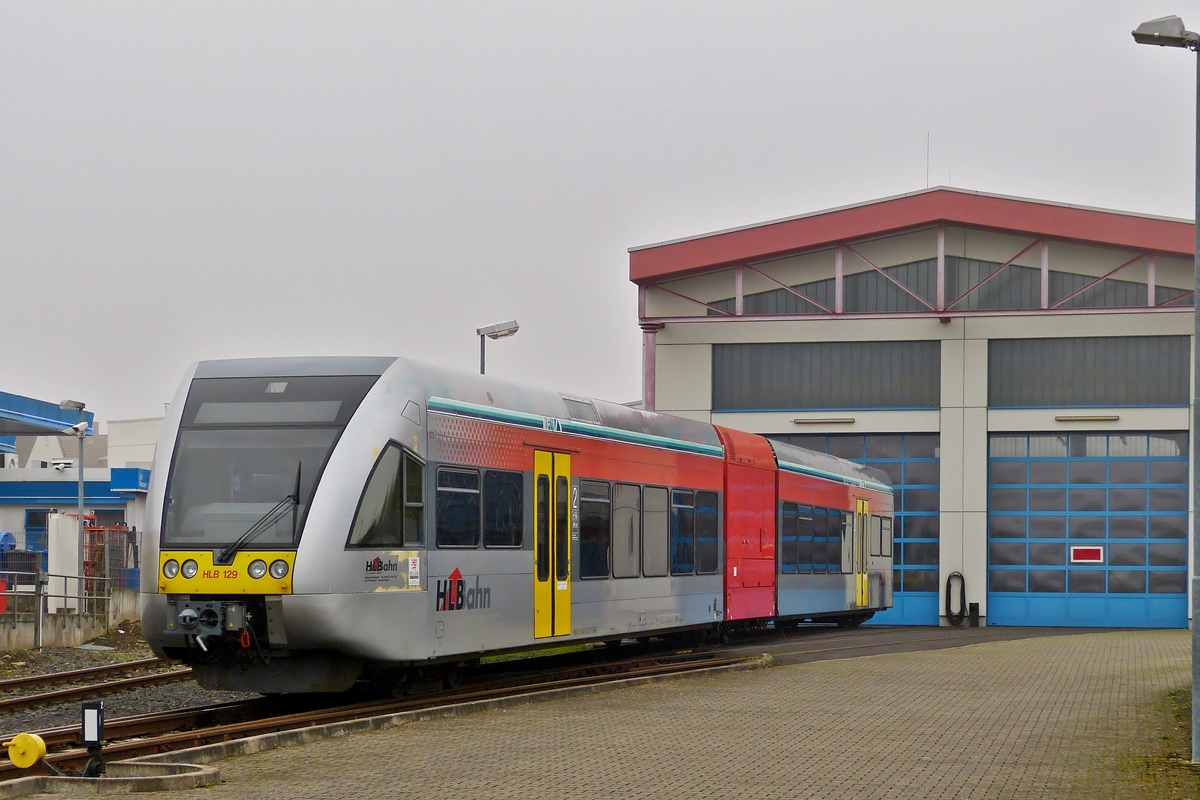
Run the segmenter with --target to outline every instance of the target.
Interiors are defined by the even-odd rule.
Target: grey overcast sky
[[[932,138],[931,183],[1172,216],[1192,217],[1194,56],[1135,45],[1129,32],[1140,21],[1174,12],[1200,28],[1200,2],[915,2],[130,3],[2,2],[0,18],[0,390],[51,400],[81,398],[103,420],[161,415],[187,364],[197,359],[304,354],[396,354],[472,371],[478,366],[477,326],[516,317],[522,331],[489,347],[489,374],[625,402],[640,395],[640,340],[625,248],[925,188],[927,130]]]

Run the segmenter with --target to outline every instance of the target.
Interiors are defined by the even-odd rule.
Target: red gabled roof
[[[847,242],[943,223],[1192,258],[1194,251],[1195,232],[1193,222],[1003,196],[938,187],[914,193],[696,237],[630,249],[630,280],[636,282],[650,282]]]

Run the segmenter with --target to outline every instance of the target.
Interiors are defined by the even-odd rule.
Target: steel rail
[[[156,657],[74,670],[26,676],[0,680],[0,692],[36,685],[67,682],[80,679],[84,679],[159,666],[165,666],[171,662]]]
[[[25,695],[0,699],[0,714],[50,704],[67,702],[111,694],[133,689],[179,682],[191,679],[193,675],[191,668],[184,668],[115,680],[35,694]]]

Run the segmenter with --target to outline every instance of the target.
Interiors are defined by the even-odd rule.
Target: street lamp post
[[[78,440],[78,462],[77,466],[78,486],[78,503],[77,507],[78,519],[78,559],[77,563],[78,575],[82,579],[84,572],[84,547],[85,543],[84,520],[84,471],[83,460],[84,440],[87,430],[87,425],[84,419],[84,410],[86,406],[82,401],[68,400],[60,401],[59,408],[63,410],[74,410],[78,412],[79,423],[63,432],[75,436]]]
[[[1191,424],[1192,494],[1193,519],[1192,528],[1192,660],[1192,762],[1200,765],[1200,615],[1200,572],[1197,568],[1197,560],[1200,556],[1200,533],[1197,529],[1197,523],[1200,519],[1200,495],[1197,491],[1197,479],[1200,475],[1200,418],[1197,414],[1198,407],[1193,399],[1193,415]],[[1142,23],[1132,33],[1136,43],[1189,49],[1200,53],[1200,34],[1186,30],[1183,21],[1178,16],[1168,16]],[[1194,313],[1194,345],[1200,345],[1200,54],[1197,60],[1197,76],[1195,190],[1195,211],[1196,231],[1194,265],[1196,292],[1193,297]],[[1196,398],[1200,399],[1200,365],[1194,355],[1193,378]],[[1193,352],[1200,356],[1200,348],[1194,346]]]
[[[515,319],[509,321],[478,328],[476,332],[480,339],[480,375],[485,374],[485,343],[488,338],[495,340],[515,335],[519,329],[519,325]]]

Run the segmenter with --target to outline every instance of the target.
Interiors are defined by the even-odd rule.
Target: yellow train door
[[[570,474],[570,455],[535,450],[534,569],[534,637],[539,638],[571,634],[570,603],[570,548],[573,511]]]
[[[856,593],[856,606],[865,607],[869,605],[868,559],[869,551],[869,506],[867,500],[858,499],[855,516],[854,527],[854,566]]]

